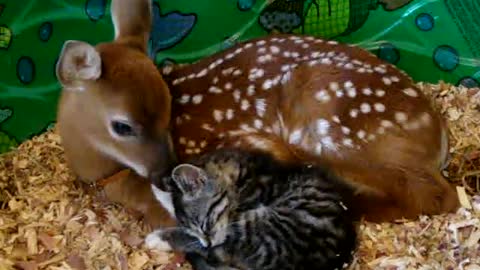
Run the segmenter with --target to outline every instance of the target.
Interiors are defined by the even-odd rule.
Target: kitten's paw
[[[155,249],[161,251],[172,251],[172,247],[170,245],[167,241],[165,241],[160,237],[161,233],[160,231],[154,231],[146,236],[145,240],[145,244],[147,248],[151,249]]]

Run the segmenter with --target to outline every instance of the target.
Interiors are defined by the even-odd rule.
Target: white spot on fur
[[[255,93],[255,85],[249,85],[247,88],[247,95],[249,96],[253,96]]]
[[[195,147],[196,143],[195,141],[191,140],[189,140],[187,144],[187,147]]]
[[[317,65],[319,62],[318,60],[312,60],[308,62],[308,65],[311,66]]]
[[[329,65],[333,63],[331,59],[329,58],[322,58],[321,60],[320,58],[320,63],[322,64]]]
[[[417,91],[411,88],[407,88],[402,90],[405,95],[412,97],[417,97],[418,95]]]
[[[274,84],[272,80],[268,79],[266,79],[262,85],[262,88],[266,90],[267,90],[273,87],[273,83]]]
[[[241,110],[245,111],[248,110],[249,106],[250,108],[250,103],[247,99],[243,99],[241,102]]]
[[[335,114],[332,118],[333,122],[338,123],[340,123],[341,122],[338,116],[336,115]]]
[[[342,141],[343,145],[347,147],[351,147],[349,148],[353,147],[353,143],[352,139],[348,138],[344,138]]]
[[[331,137],[327,136],[329,137],[323,137],[321,140],[322,144],[327,148],[332,150],[336,150],[336,146]]]
[[[270,51],[274,54],[278,54],[280,51],[279,47],[275,46],[270,46]]]
[[[234,115],[234,110],[232,109],[227,109],[225,115],[226,119],[229,120],[233,119]]]
[[[222,69],[222,74],[225,76],[229,75],[233,72],[234,68],[235,67],[229,67],[231,68],[227,68],[223,70]]]
[[[363,94],[367,96],[369,96],[373,93],[372,89],[371,89],[367,87],[368,88],[363,88],[362,91]]]
[[[339,89],[336,91],[335,92],[336,96],[338,97],[342,97],[344,95],[343,90]]]
[[[366,132],[363,130],[359,130],[357,133],[357,137],[360,139],[364,139],[366,135]]]
[[[329,85],[330,90],[335,91],[339,90],[339,84],[336,82],[330,82]]]
[[[380,66],[376,66],[375,68],[374,66],[374,70],[379,73],[381,74],[385,74],[386,73],[386,69]]]
[[[391,79],[386,77],[383,77],[382,80],[385,85],[391,85],[392,83]]]
[[[315,99],[323,103],[325,103],[329,102],[331,98],[327,91],[323,89],[321,90],[316,92],[315,95]]]
[[[231,82],[227,82],[224,87],[227,91],[228,90],[232,89],[232,83]]]
[[[201,103],[203,99],[203,95],[199,94],[197,94],[193,96],[192,99],[192,103],[195,104],[199,104]]]
[[[186,138],[185,137],[181,137],[179,138],[179,142],[181,145],[185,145],[186,143]]]
[[[356,97],[356,89],[354,88],[348,88],[347,90],[346,88],[347,96],[348,96],[352,98]]]
[[[262,139],[261,137],[252,136],[248,136],[244,138],[248,144],[250,144],[252,147],[263,150],[267,150],[271,149],[270,141]]]
[[[406,113],[402,112],[395,112],[394,116],[396,121],[399,123],[404,123],[405,121],[406,123],[407,117]]]
[[[257,47],[258,46],[262,46],[266,44],[266,41],[264,40],[260,40],[256,42]]]
[[[265,63],[273,60],[273,59],[272,55],[268,54],[264,54],[266,55],[262,55],[258,57],[258,62],[261,63]]]
[[[213,127],[212,127],[208,124],[205,123],[201,125],[201,128],[208,131],[212,132],[214,131]]]
[[[266,103],[265,99],[256,99],[255,102],[255,107],[257,114],[259,117],[263,117],[265,115],[266,111]]]
[[[296,144],[300,143],[300,141],[302,137],[302,131],[301,129],[297,129],[292,132],[289,137],[289,143],[292,144]]]
[[[393,127],[393,123],[391,121],[387,120],[381,120],[380,124],[381,124],[382,127],[387,128]]]
[[[353,109],[349,111],[351,112],[349,113],[352,118],[356,118],[358,115],[358,110],[357,109]]]
[[[346,135],[350,134],[351,131],[350,128],[346,127],[347,126],[342,126],[341,128],[342,132]]]
[[[221,94],[223,92],[222,89],[219,88],[215,86],[211,86],[208,90],[210,93],[219,94]]]
[[[381,103],[375,103],[374,106],[375,111],[380,112],[384,112],[386,110],[385,105],[384,105]]]
[[[237,69],[233,72],[233,76],[238,76],[242,74],[242,70],[238,69]]]
[[[325,135],[327,134],[330,127],[330,123],[327,120],[323,119],[318,119],[316,122],[316,132],[321,135]]]
[[[233,95],[235,102],[239,103],[237,102],[239,102],[241,98],[241,94],[240,90],[236,89],[238,90],[233,91]]]
[[[207,145],[207,141],[203,140],[202,142],[201,140],[200,146],[201,148],[205,148]]]
[[[207,69],[203,69],[198,73],[196,74],[196,78],[198,78],[202,77],[206,75],[208,71]]]
[[[401,80],[396,76],[391,76],[390,79],[392,82],[398,82]]]
[[[213,85],[214,84],[218,83],[219,79],[218,77],[214,77],[212,81]]]
[[[241,124],[240,127],[240,129],[244,130],[242,131],[251,132],[256,132],[256,130],[255,129],[250,127],[249,125],[245,124]]]
[[[291,73],[292,72],[288,71],[286,73],[281,76],[281,82],[282,84],[286,84],[291,78]]]
[[[432,118],[429,113],[425,112],[420,116],[420,121],[425,125],[429,125],[431,121]]]
[[[354,86],[352,82],[351,81],[347,81],[344,83],[344,87],[347,88],[352,88]]]
[[[185,104],[189,102],[191,97],[189,96],[191,95],[184,94],[180,97],[179,102],[179,103],[184,104]]]
[[[365,114],[370,113],[371,111],[371,106],[367,103],[362,103],[360,106],[360,111]]]
[[[344,68],[350,70],[354,69],[354,65],[352,63],[348,63],[346,64],[345,64]]]
[[[317,51],[313,52],[312,52],[310,56],[312,57],[310,58],[317,58],[321,57],[321,52]]]
[[[286,65],[282,65],[281,70],[283,72],[289,71],[290,69],[290,65],[288,64],[284,64]]]
[[[375,93],[377,97],[383,97],[385,95],[385,91],[381,89],[377,89],[376,91],[375,89]]]
[[[220,122],[223,120],[224,116],[224,112],[219,110],[214,110],[213,112],[213,116],[215,120],[215,121]]]
[[[162,70],[162,74],[165,75],[169,75],[173,70],[173,66],[171,65],[167,65],[163,67]]]
[[[255,81],[255,80],[264,76],[264,71],[263,69],[253,68],[250,71],[249,76],[250,77],[248,77],[250,81]]]
[[[263,126],[263,122],[259,119],[255,119],[254,122],[254,127],[257,129],[261,129]]]

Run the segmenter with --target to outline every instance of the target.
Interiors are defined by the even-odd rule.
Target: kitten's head
[[[229,223],[229,215],[233,205],[227,189],[222,183],[222,181],[210,175],[202,168],[189,164],[181,164],[174,168],[172,172],[170,182],[174,189],[172,193],[175,215],[179,226],[185,229],[185,232],[198,239],[201,245],[205,248],[216,246],[221,244],[225,241],[227,226]]]

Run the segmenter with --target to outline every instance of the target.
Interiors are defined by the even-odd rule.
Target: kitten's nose
[[[211,245],[211,241],[210,243],[209,239],[203,237],[199,239],[201,240],[200,241],[203,247],[205,248],[209,248]]]

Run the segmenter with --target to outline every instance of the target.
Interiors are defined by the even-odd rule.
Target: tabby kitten
[[[166,250],[171,248],[185,253],[195,269],[240,269],[265,270],[340,269],[351,261],[356,245],[356,230],[350,212],[341,200],[352,196],[352,189],[322,168],[297,164],[287,164],[276,161],[268,154],[230,149],[223,149],[204,155],[188,164],[181,164],[174,168],[170,177],[164,178],[161,188],[170,192],[173,206],[167,206],[176,218],[178,227],[153,231],[146,239],[146,246]],[[155,193],[161,192],[158,188],[154,188]],[[164,196],[161,202],[165,204]]]

